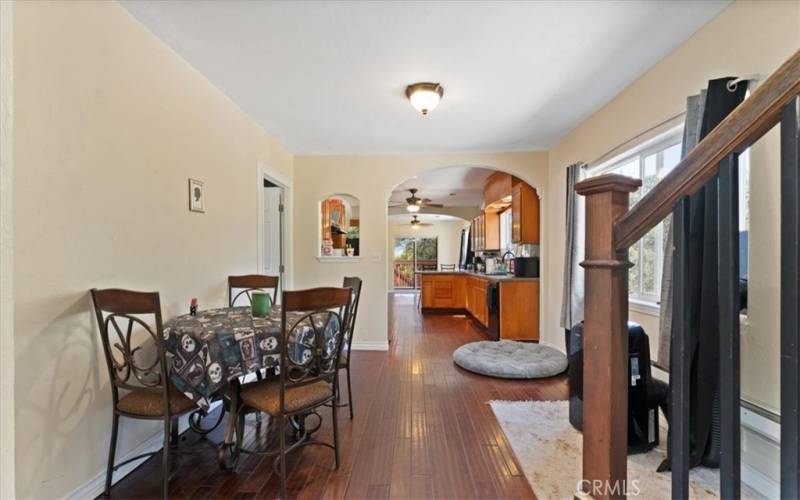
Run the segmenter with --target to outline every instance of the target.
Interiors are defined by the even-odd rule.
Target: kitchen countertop
[[[416,274],[423,275],[462,275],[471,276],[479,278],[497,281],[539,281],[539,277],[516,277],[512,274],[488,274],[471,271],[461,270],[455,271],[417,271]]]

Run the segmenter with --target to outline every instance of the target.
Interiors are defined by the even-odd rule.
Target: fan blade
[[[444,205],[443,204],[435,203],[423,203],[422,205],[423,207],[434,208],[443,208]]]

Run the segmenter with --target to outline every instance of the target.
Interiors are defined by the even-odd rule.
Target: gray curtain
[[[670,343],[672,327],[672,275],[673,253],[674,249],[673,242],[673,226],[670,222],[663,257],[662,278],[660,304],[659,335],[657,362],[657,366],[665,371],[669,371],[670,357]],[[682,158],[697,145],[699,141],[704,112],[706,97],[706,90],[702,90],[700,94],[688,97],[685,123],[682,146]]]
[[[569,329],[584,318],[584,277],[583,268],[579,265],[584,257],[584,235],[582,221],[584,217],[584,207],[583,197],[577,195],[575,191],[575,185],[580,181],[585,164],[580,162],[567,166],[566,205],[566,237],[563,280],[562,304],[560,326],[565,329]]]

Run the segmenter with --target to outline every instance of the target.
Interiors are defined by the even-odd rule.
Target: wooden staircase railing
[[[720,340],[722,380],[730,383],[721,392],[723,442],[721,468],[722,497],[739,497],[739,403],[738,304],[738,246],[731,248],[738,237],[736,190],[736,156],[781,122],[782,215],[781,224],[781,406],[782,412],[781,497],[797,498],[800,490],[800,339],[797,332],[800,325],[800,272],[800,157],[798,153],[800,108],[800,54],[799,50],[700,142],[656,187],[651,190],[629,211],[629,194],[637,190],[642,181],[612,174],[587,179],[576,186],[576,192],[586,197],[585,295],[583,415],[583,493],[595,498],[623,498],[627,490],[628,296],[628,248],[668,215],[674,212],[675,257],[674,272],[673,357],[685,360],[688,356],[682,333],[689,330],[688,298],[683,294],[688,278],[688,197],[719,175],[720,189],[720,325],[727,330]],[[671,456],[673,498],[688,498],[689,362],[674,367],[671,376]]]

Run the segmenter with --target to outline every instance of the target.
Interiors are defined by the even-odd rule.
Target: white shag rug
[[[541,499],[572,499],[575,494],[582,468],[582,435],[568,423],[568,401],[491,401],[490,404],[534,493]],[[670,499],[671,476],[669,472],[657,473],[656,469],[666,456],[666,428],[662,427],[660,431],[660,445],[647,453],[628,456],[628,481],[630,498],[638,490],[638,497],[649,499]],[[719,470],[696,466],[690,473],[690,498],[695,499],[719,498]],[[742,498],[760,499],[764,497],[742,484]]]

